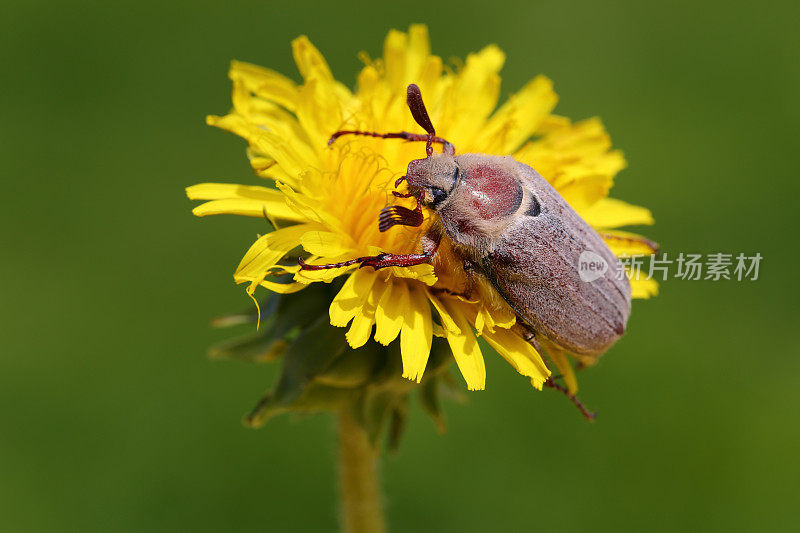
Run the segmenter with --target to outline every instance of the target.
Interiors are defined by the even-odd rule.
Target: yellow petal
[[[239,283],[263,278],[264,273],[274,266],[288,252],[299,245],[299,239],[304,233],[316,228],[310,224],[300,224],[280,229],[269,233],[259,238],[249,249],[241,261],[234,275],[235,282]]]
[[[375,322],[375,313],[377,305],[386,289],[386,285],[382,283],[378,282],[373,284],[365,303],[358,311],[354,317],[350,328],[346,334],[346,338],[349,344],[352,348],[356,349],[362,346],[368,341],[372,331],[372,327]]]
[[[434,285],[438,279],[433,266],[429,264],[422,264],[409,267],[390,267],[391,274],[396,277],[417,280],[429,286]]]
[[[483,330],[484,326],[486,326],[487,315],[481,311],[482,312],[478,312],[475,318],[472,322],[475,329],[476,334],[481,337]]]
[[[285,183],[277,182],[276,184],[279,190],[284,194],[286,204],[300,215],[306,219],[323,224],[329,227],[338,228],[339,224],[325,209],[325,204],[317,200],[296,192],[292,187]],[[304,173],[303,178],[307,179],[308,173]]]
[[[320,149],[324,147],[329,136],[338,129],[342,122],[342,109],[352,97],[349,90],[343,85],[335,80],[324,57],[306,36],[300,36],[292,42],[293,55],[298,68],[306,83],[301,87],[296,112],[299,122],[308,134],[312,146]]]
[[[301,127],[294,114],[288,111],[278,104],[266,99],[254,96],[244,83],[238,79],[233,81],[233,102],[235,113],[245,118],[250,122],[276,134],[283,138],[293,138],[294,142],[305,144],[306,154],[313,158],[317,157],[310,149],[306,133]]]
[[[514,158],[533,167],[560,192],[562,187],[588,179],[595,179],[599,176],[610,181],[625,165],[625,159],[619,151],[610,151],[611,141],[601,121],[595,118],[572,124],[566,121],[560,126],[556,120],[540,139],[528,143],[515,153]],[[582,207],[587,207],[595,202],[591,202]]]
[[[332,80],[333,78],[329,67],[323,56],[319,51],[310,41],[307,36],[303,35],[292,41],[292,49],[295,62],[302,77],[307,80],[311,78],[320,78],[326,80]]]
[[[263,154],[258,153],[249,146],[247,149],[247,156],[254,172],[259,177],[286,182],[294,181],[277,163],[274,159]]]
[[[468,321],[462,313],[459,302],[454,299],[448,299],[445,304],[448,312],[455,322],[459,330],[459,334],[449,330],[445,330],[447,338],[458,367],[467,384],[469,390],[485,390],[486,373],[484,360],[476,338],[472,331]]]
[[[226,199],[206,202],[194,208],[192,212],[195,216],[202,217],[211,215],[226,214],[263,218],[266,210],[267,217],[272,217],[276,219],[301,222],[305,219],[292,209],[287,207],[283,200],[279,203],[272,203],[251,199]]]
[[[590,225],[600,228],[614,228],[629,225],[646,225],[653,224],[654,220],[650,211],[646,208],[634,205],[612,198],[602,198],[593,205],[581,211],[580,214]]]
[[[658,295],[659,289],[658,284],[655,280],[642,277],[638,280],[629,278],[631,289],[631,294],[632,298],[648,299],[652,296]]]
[[[485,332],[483,338],[521,374],[529,377],[534,387],[541,390],[544,382],[551,374],[540,355],[533,346],[512,330],[499,328],[492,332]]]
[[[331,133],[337,131],[342,121],[341,110],[330,90],[330,83],[320,82],[319,78],[312,78],[301,88],[301,96],[297,111],[298,120],[311,139],[312,145],[321,147],[325,146]]]
[[[598,202],[602,198],[606,197],[613,183],[611,177],[607,175],[597,174],[595,175],[569,181],[569,182],[556,188],[563,198],[579,213]]]
[[[548,352],[549,355],[560,372],[570,394],[576,394],[578,390],[578,384],[574,370],[569,360],[564,352],[554,347],[551,347]]]
[[[351,348],[356,349],[362,346],[368,341],[372,331],[372,327],[374,323],[374,313],[367,312],[367,308],[361,307],[352,320],[351,325],[345,336],[347,341]]]
[[[349,236],[337,233],[326,231],[311,231],[303,235],[300,240],[301,244],[306,251],[314,255],[327,258],[340,256],[349,252],[352,248],[352,240]]]
[[[407,78],[419,78],[421,72],[428,60],[430,53],[430,43],[427,26],[423,24],[413,24],[409,26],[408,41],[408,46],[406,70]]]
[[[521,91],[513,95],[509,99],[488,121],[482,132],[478,143],[482,150],[490,153],[507,154],[516,150],[539,129],[542,123],[556,105],[558,98],[553,89],[552,81],[543,76],[538,76],[527,84]]]
[[[284,195],[280,191],[257,186],[246,186],[235,184],[205,183],[192,186],[186,189],[187,195],[191,200],[212,200],[194,208],[193,213],[197,216],[203,216],[217,214],[235,214],[256,217],[263,217],[265,209],[269,217],[286,220],[302,221],[303,217],[287,206]]]
[[[263,98],[273,101],[291,111],[295,106],[297,98],[297,89],[295,83],[281,74],[266,68],[239,61],[233,61],[229,73],[230,79],[241,81],[247,89]]]
[[[273,201],[281,199],[280,192],[273,189],[257,186],[246,186],[237,184],[217,183],[201,183],[186,188],[187,197],[192,200],[211,200],[235,198],[251,198],[261,200]]]
[[[330,321],[332,325],[339,327],[344,327],[360,310],[367,300],[369,293],[376,278],[375,274],[363,269],[355,271],[346,281],[332,302],[329,309]]]
[[[654,253],[659,249],[657,244],[639,235],[633,233],[616,230],[598,230],[601,236],[614,254],[620,256],[649,255]]]
[[[375,314],[376,325],[375,340],[381,344],[386,345],[390,344],[399,334],[404,320],[404,313],[408,305],[409,297],[405,282],[399,281],[389,282],[378,304]]]
[[[307,287],[308,285],[304,283],[299,283],[295,282],[289,283],[279,283],[263,280],[260,283],[260,285],[274,292],[281,294],[291,294],[299,291]]]
[[[433,101],[436,101],[442,86],[442,79],[441,75],[443,67],[442,60],[439,56],[429,56],[424,63],[418,76],[419,82],[418,84],[423,94],[425,94],[427,99],[429,95],[433,97]]]
[[[494,331],[496,327],[507,329],[512,327],[516,322],[516,314],[489,283],[483,282],[475,285],[476,292],[475,299],[481,304],[477,306],[477,314],[473,317],[468,314],[468,318],[473,319],[474,326],[478,335],[482,335],[484,326],[490,331]]]
[[[409,285],[409,300],[405,318],[401,330],[401,353],[403,364],[403,377],[417,382],[421,381],[428,359],[432,342],[432,321],[428,301],[422,289]]]
[[[391,29],[388,33],[384,43],[383,57],[384,59],[385,77],[391,89],[399,92],[404,88],[406,76],[407,35],[397,30]]]
[[[448,331],[458,334],[462,333],[460,328],[445,307],[436,296],[427,291],[425,291],[430,301],[438,313],[443,327]]]
[[[260,128],[238,115],[231,114],[223,117],[213,116],[207,116],[207,123],[236,134],[248,140],[251,146],[256,152],[267,155],[273,159],[288,175],[295,179],[309,166],[316,162],[304,160],[293,148],[289,143],[272,133]]]
[[[447,106],[440,121],[441,128],[435,124],[437,131],[441,129],[444,137],[451,141],[462,151],[473,151],[472,141],[483,125],[484,121],[495,108],[499,96],[500,80],[498,73],[505,60],[505,54],[495,45],[489,45],[477,53],[470,54],[463,69],[459,73],[451,91],[446,98]]]
[[[571,123],[570,119],[566,117],[550,114],[542,120],[535,134],[543,135],[568,128]]]

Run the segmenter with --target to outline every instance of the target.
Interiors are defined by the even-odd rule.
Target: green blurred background
[[[658,299],[636,302],[627,336],[581,379],[583,399],[600,413],[596,424],[587,424],[565,398],[550,391],[536,392],[497,356],[488,356],[488,390],[446,407],[450,431],[441,437],[415,404],[402,450],[382,463],[388,515],[394,531],[465,531],[554,529],[560,531],[790,530],[798,527],[800,415],[796,238],[800,51],[797,3],[676,2],[658,7],[640,2],[303,2],[26,2],[4,2],[0,16],[3,118],[0,133],[2,285],[0,372],[0,528],[4,531],[131,531],[154,530],[331,531],[337,528],[334,425],[330,416],[276,419],[260,430],[245,429],[240,418],[272,381],[276,367],[208,361],[205,347],[230,333],[209,329],[209,317],[248,305],[244,291],[232,283],[231,273],[262,222],[234,217],[193,218],[182,188],[200,181],[253,182],[241,140],[204,125],[204,115],[229,109],[228,61],[234,58],[259,63],[297,77],[288,42],[303,32],[323,51],[340,80],[353,85],[360,49],[378,56],[387,29],[428,22],[435,52],[447,59],[495,42],[509,54],[504,74],[504,96],[539,72],[551,76],[561,97],[557,112],[577,119],[600,115],[630,164],[617,180],[614,196],[652,208],[658,224],[646,232],[670,252],[755,252],[764,255],[758,282],[666,282]]]

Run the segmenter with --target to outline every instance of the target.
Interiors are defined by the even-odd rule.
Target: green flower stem
[[[341,497],[343,529],[346,533],[384,533],[386,528],[377,476],[377,466],[378,454],[369,443],[366,432],[356,423],[346,409],[342,409],[339,418],[339,450]]]

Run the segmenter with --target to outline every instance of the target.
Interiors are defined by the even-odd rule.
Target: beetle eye
[[[434,207],[443,201],[447,198],[447,193],[442,189],[438,187],[432,187],[428,190],[430,190],[433,200],[432,204]]]

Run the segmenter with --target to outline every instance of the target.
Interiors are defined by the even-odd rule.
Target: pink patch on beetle
[[[502,169],[495,166],[481,166],[470,169],[465,184],[471,193],[470,203],[482,219],[489,219],[503,217],[513,212],[519,207],[521,199],[521,189],[512,175]]]

